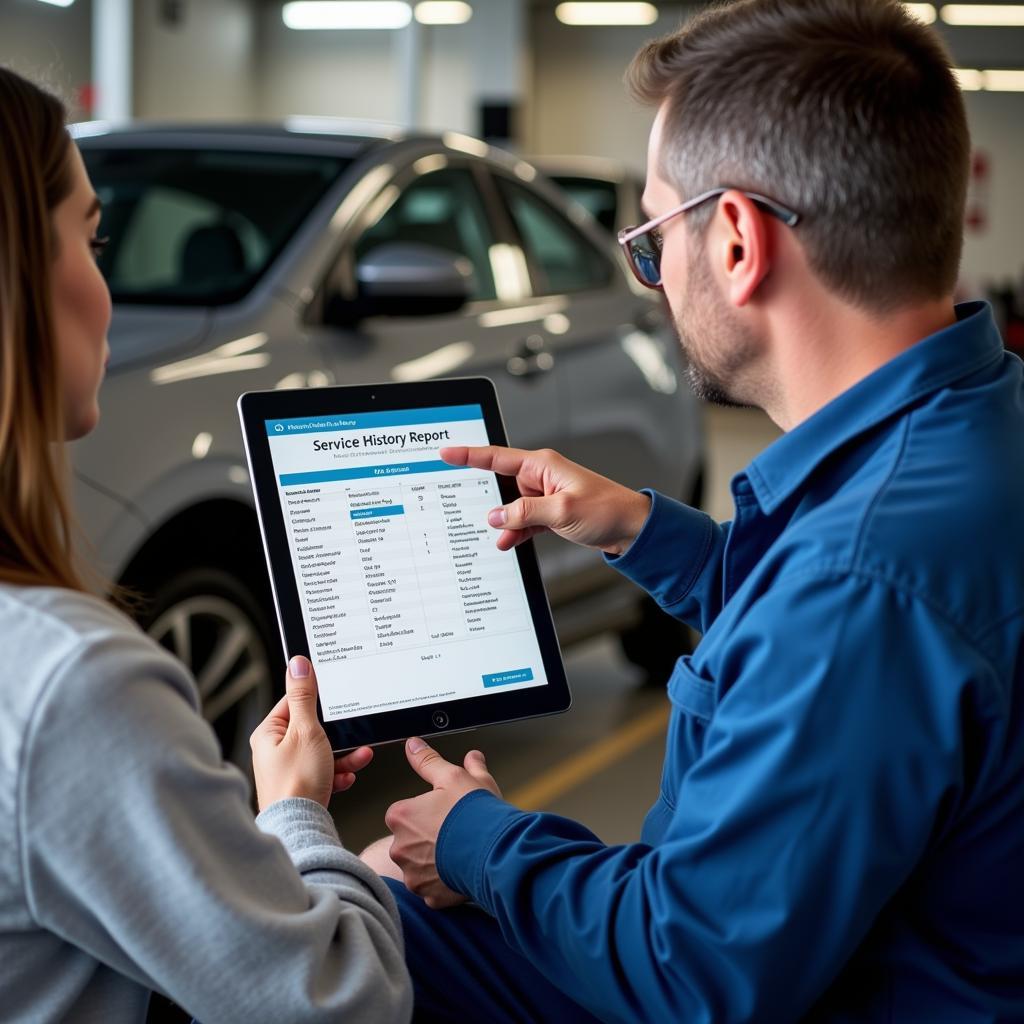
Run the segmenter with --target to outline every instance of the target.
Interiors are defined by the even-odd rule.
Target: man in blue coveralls
[[[583,826],[550,814],[523,812],[503,802],[479,752],[452,766],[417,738],[406,746],[411,765],[434,789],[389,808],[389,836],[364,856],[395,879],[420,1019],[471,1021],[876,1022],[1024,1021],[1024,376],[1020,360],[1005,353],[985,304],[954,305],[970,145],[961,95],[939,37],[890,0],[745,0],[712,9],[639,53],[628,76],[634,94],[656,107],[644,203],[650,223],[621,236],[637,277],[666,293],[697,390],[711,400],[761,407],[786,433],[731,481],[736,517],[727,525],[654,492],[633,492],[551,453],[489,448],[445,450],[445,459],[516,476],[525,497],[490,514],[503,549],[543,529],[595,549],[704,637],[667,681],[672,710],[661,793],[636,844],[608,847]]]

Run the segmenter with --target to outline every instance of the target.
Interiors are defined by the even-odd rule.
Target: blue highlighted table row
[[[358,479],[383,478],[422,473],[445,472],[455,472],[469,468],[465,466],[454,466],[439,460],[425,460],[403,463],[399,463],[300,473],[281,474],[279,478],[282,487]]]
[[[403,505],[393,505],[367,508],[354,509],[350,511],[350,516],[352,520],[363,520],[404,514],[405,510]]]
[[[535,678],[531,668],[523,668],[494,674],[484,674],[482,678],[484,687],[488,688],[531,681]]]

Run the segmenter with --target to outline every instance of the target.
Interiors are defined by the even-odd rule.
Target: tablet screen
[[[489,444],[481,405],[455,405],[442,407],[264,420],[310,652],[317,674],[325,722],[547,684],[546,676],[515,551],[499,552],[495,545],[497,533],[486,524],[487,511],[502,503],[494,473],[444,464],[437,453],[442,446]]]

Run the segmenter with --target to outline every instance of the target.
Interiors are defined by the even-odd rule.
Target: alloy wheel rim
[[[237,605],[222,597],[214,595],[195,595],[176,602],[157,617],[147,630],[148,634],[189,668],[197,684],[204,716],[216,731],[225,757],[241,767],[250,762],[249,737],[271,703],[272,691],[266,648],[250,617]]]

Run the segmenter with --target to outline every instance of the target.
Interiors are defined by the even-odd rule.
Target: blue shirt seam
[[[477,865],[475,891],[472,895],[482,902],[485,868],[486,863],[498,841],[527,813],[514,808],[518,813],[509,816],[508,820],[496,830],[482,852]]]
[[[988,638],[1007,623],[1013,620],[1024,616],[1024,604],[1015,608],[1010,612],[998,619],[979,635],[979,642],[984,638]]]
[[[435,862],[440,880],[450,888],[455,889],[450,883],[453,879],[441,867],[451,831],[455,828],[456,822],[471,804],[479,802],[483,798],[489,796],[500,803],[505,803],[488,790],[478,789],[466,794],[459,800],[446,817],[439,832]],[[487,858],[494,846],[500,838],[524,812],[507,804],[510,810],[516,811],[503,826],[497,830],[484,849],[480,851],[473,877],[470,882],[474,892],[464,894],[478,899],[482,891],[484,870]]]
[[[920,603],[938,618],[982,660],[992,680],[999,680],[998,669],[981,643],[967,632],[966,628],[943,607],[919,589],[910,587],[888,575],[883,570],[848,565],[844,568],[841,564],[825,568],[819,566],[787,574],[783,574],[773,588],[765,592],[765,597],[780,585],[797,583],[812,579],[834,578],[839,579],[854,579],[881,584],[893,592],[906,596]],[[996,697],[1001,700],[1004,696],[996,685]]]
[[[911,413],[902,420],[900,427],[901,433],[898,446],[890,467],[883,480],[872,497],[861,519],[853,549],[852,562],[855,567],[862,564],[862,550],[868,528],[881,501],[887,492],[896,474],[902,463],[914,413]]]
[[[666,610],[682,603],[689,596],[696,582],[704,571],[713,542],[714,532],[714,522],[709,517],[704,522],[704,538],[700,555],[694,562],[694,567],[679,596],[668,601],[665,605]]]
[[[445,877],[446,873],[443,869],[442,862],[448,843],[448,838],[458,819],[464,812],[467,805],[479,790],[474,790],[461,797],[451,809],[441,824],[435,846],[435,864],[441,881],[450,888],[454,889],[450,877]]]

